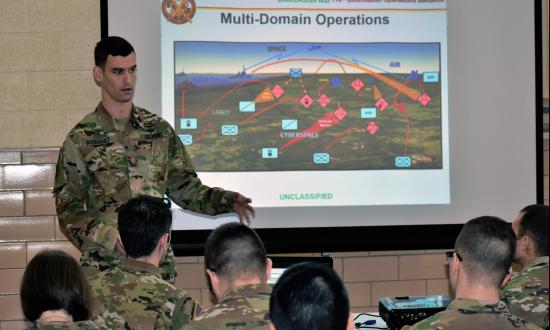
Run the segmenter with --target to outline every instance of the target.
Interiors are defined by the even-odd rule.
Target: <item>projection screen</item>
[[[455,238],[434,239],[446,230],[456,234],[459,225],[478,215],[496,215],[510,222],[521,207],[537,202],[536,123],[537,107],[535,53],[535,1],[494,0],[486,1],[328,1],[246,0],[144,1],[103,1],[103,34],[123,36],[133,44],[137,55],[139,77],[134,102],[168,120],[184,144],[203,183],[236,191],[252,198],[257,214],[251,225],[277,242],[275,250],[289,252],[327,247],[326,251],[343,249],[442,248]],[[175,208],[174,237],[184,246],[199,247],[208,231],[222,223],[238,219],[233,214],[210,217]],[[410,232],[423,242],[407,244]]]

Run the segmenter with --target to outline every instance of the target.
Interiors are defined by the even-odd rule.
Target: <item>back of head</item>
[[[533,241],[535,246],[536,252],[538,256],[549,256],[549,242],[548,244],[549,236],[549,206],[545,205],[534,204],[523,208],[520,212],[522,215],[520,223],[519,221],[518,239],[527,234]]]
[[[80,321],[88,319],[90,306],[90,295],[87,281],[77,261],[65,252],[56,250],[45,250],[36,255],[29,263],[24,273],[20,290],[20,296],[23,312],[27,320],[32,321],[39,319],[42,313],[46,311],[57,310],[64,310],[71,315],[74,321]]]
[[[166,199],[148,196],[140,196],[131,199],[120,208],[118,215],[118,227],[121,239],[125,249],[126,253],[129,257],[136,258],[150,256],[163,235],[170,232],[172,220],[172,215],[170,209],[170,201]]]
[[[499,287],[509,270],[515,253],[516,239],[515,235],[510,224],[496,217],[488,216],[483,216],[470,220],[465,224],[456,241],[455,246],[455,251],[462,259],[464,267],[469,279],[473,280],[480,281],[487,285]]]
[[[134,52],[134,49],[130,43],[124,39],[120,37],[116,36],[110,36],[103,39],[96,44],[94,51],[94,55],[95,65],[103,68],[106,62],[109,55],[114,56],[121,56],[125,57]]]
[[[313,329],[340,330],[346,329],[349,315],[349,305],[348,296],[343,283],[335,271],[322,264],[310,262],[297,264],[286,270],[278,280],[273,289],[270,301],[270,319],[277,330],[309,330]]]
[[[239,223],[227,223],[216,228],[208,237],[205,248],[205,268],[213,271],[226,282],[231,283],[237,280],[245,280],[253,278],[259,278],[264,281],[268,281],[265,277],[267,264],[267,258],[264,246],[260,238],[254,230],[247,226]]]

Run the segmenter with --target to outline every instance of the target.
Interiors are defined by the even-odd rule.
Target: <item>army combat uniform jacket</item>
[[[120,263],[122,256],[114,250],[118,233],[117,226],[117,214],[119,207],[131,198],[140,195],[159,197],[166,195],[181,207],[197,212],[212,215],[231,212],[236,193],[203,185],[195,172],[183,145],[170,125],[160,117],[134,105],[127,123],[121,123],[111,117],[100,102],[94,112],[90,113],[69,132],[61,148],[57,165],[54,189],[56,207],[61,229],[83,253],[81,261],[82,266],[96,268],[103,270]],[[171,273],[175,277],[174,254],[170,248],[166,262],[161,265],[161,274]]]
[[[456,299],[448,306],[446,310],[438,313],[411,326],[406,326],[401,329],[416,330],[430,329],[445,330],[482,329],[496,329],[500,330],[515,329],[540,329],[540,328],[510,313],[504,302],[492,303],[483,302],[478,300],[464,299]]]
[[[126,321],[117,314],[110,314],[107,320],[95,313],[95,311],[90,311],[90,320],[61,322],[63,321],[51,322],[46,322],[39,320],[33,322],[28,329],[31,330],[101,330],[124,329],[128,329]]]
[[[27,330],[88,330],[105,329],[109,328],[102,328],[97,326],[94,322],[88,320],[86,321],[59,323],[54,324],[38,323],[38,322]]]
[[[269,319],[269,308],[270,290],[266,286],[256,285],[247,285],[229,290],[225,293],[218,304],[207,309],[194,321],[188,324],[184,329],[188,330],[213,329],[230,329],[234,330],[249,329],[268,329]]]
[[[127,322],[118,315],[111,314],[107,320],[97,315],[93,315],[91,320],[79,321],[75,322],[51,323],[47,323],[35,322],[28,330],[101,330],[124,329],[128,329]]]
[[[104,271],[93,276],[89,282],[92,295],[94,299],[97,314],[104,319],[110,321],[113,317],[125,320],[130,329],[179,329],[200,313],[200,306],[187,294],[161,278],[156,267],[148,263],[125,259],[121,265]],[[124,328],[125,325],[119,325],[114,328]]]
[[[507,284],[501,291],[501,298],[508,306],[511,312],[541,327],[548,328],[549,298],[549,256],[540,257],[527,264],[523,270],[513,276]]]

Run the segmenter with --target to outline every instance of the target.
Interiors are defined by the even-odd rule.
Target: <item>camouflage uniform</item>
[[[29,329],[50,330],[94,330],[129,329],[126,322],[119,315],[111,314],[108,320],[103,319],[103,317],[96,315],[92,316],[91,320],[81,321],[76,322],[56,323],[44,323],[38,322]]]
[[[501,291],[501,299],[506,302],[512,313],[542,327],[548,327],[549,299],[549,256],[540,257],[528,263],[522,271],[514,275],[504,288]]]
[[[108,328],[101,328],[91,321],[87,320],[87,321],[72,322],[60,323],[45,323],[37,322],[29,329],[33,330],[35,329],[44,330],[87,330],[104,329]]]
[[[486,303],[478,300],[464,299],[457,299],[452,302],[445,311],[440,312],[411,326],[406,326],[401,329],[417,330],[428,329],[446,330],[481,329],[497,329],[501,330],[512,329],[540,329],[540,328],[510,313],[504,302],[492,303]]]
[[[114,317],[123,318],[131,329],[163,329],[180,328],[200,313],[200,306],[187,294],[161,278],[156,267],[148,263],[125,259],[120,265],[97,274],[91,278],[89,282],[92,294],[95,300],[98,315],[108,321]],[[125,325],[119,325],[114,328],[123,328]]]
[[[195,320],[183,328],[187,330],[214,329],[268,329],[269,319],[269,308],[270,290],[266,286],[258,285],[247,285],[229,290],[225,293],[218,304],[207,309]]]
[[[29,329],[34,330],[38,329],[41,330],[93,330],[98,329],[102,330],[119,329],[128,329],[127,325],[124,319],[117,314],[112,314],[107,320],[100,316],[92,313],[90,320],[79,321],[73,322],[58,322],[48,323],[38,320],[35,321]]]
[[[61,229],[65,234],[82,252],[81,264],[89,274],[112,267],[120,263],[122,257],[115,249],[117,234],[117,214],[119,207],[132,197],[140,195],[148,195],[159,197],[166,195],[181,207],[197,212],[212,215],[231,212],[236,193],[203,185],[197,176],[183,145],[170,125],[160,117],[134,105],[127,123],[121,124],[112,118],[100,103],[94,112],[88,115],[69,132],[60,151],[53,190]],[[173,252],[170,247],[166,260],[159,267],[164,278],[174,282],[176,272]]]

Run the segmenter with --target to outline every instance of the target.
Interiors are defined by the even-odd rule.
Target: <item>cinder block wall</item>
[[[93,0],[1,0],[0,8],[0,148],[17,147],[26,148],[31,147],[60,146],[64,136],[70,128],[97,104],[100,93],[92,78],[93,48],[100,36],[99,1]]]
[[[93,47],[100,36],[99,21],[99,0],[1,0],[0,5],[0,330],[24,328],[18,295],[20,282],[26,263],[39,251],[46,248],[60,248],[78,257],[79,253],[58,230],[51,190],[58,150],[67,131],[97,104],[100,94],[91,77]],[[405,251],[332,253],[336,269],[343,278],[350,293],[351,304],[354,311],[375,311],[379,297],[402,295],[449,294],[443,251]],[[178,286],[187,290],[203,304],[208,305],[208,294],[204,277],[202,256],[178,258]],[[548,171],[548,142],[545,141],[545,171]],[[548,204],[548,172],[545,172],[545,199]],[[319,255],[317,253],[299,255]]]

